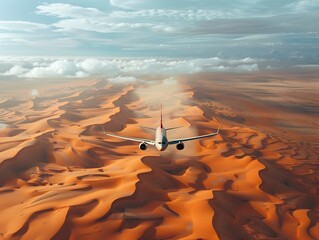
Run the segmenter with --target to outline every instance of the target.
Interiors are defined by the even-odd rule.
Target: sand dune
[[[318,162],[319,152],[317,79],[308,77],[305,83],[297,73],[280,73],[276,72],[257,75],[203,74],[182,77],[171,83],[156,81],[151,84],[137,82],[129,86],[110,83],[104,80],[96,80],[29,82],[17,89],[8,83],[7,92],[1,94],[0,121],[8,126],[0,129],[0,239],[200,239],[319,239],[318,189],[319,171]],[[221,120],[222,124],[221,134],[211,139],[185,143],[186,151],[178,152],[172,145],[167,152],[160,153],[151,147],[145,152],[139,150],[136,143],[103,136],[102,125],[109,131],[130,136],[153,138],[153,133],[142,126],[155,127],[159,124],[160,104],[164,106],[164,126],[170,127],[184,126],[168,133],[171,138],[183,137],[215,131]],[[30,96],[30,90],[39,89],[39,97]]]

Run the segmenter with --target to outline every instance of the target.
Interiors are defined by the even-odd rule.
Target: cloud
[[[173,4],[168,4],[165,0],[156,2],[143,0],[135,1],[117,1],[112,1],[113,6],[124,6],[137,5],[146,6],[150,5],[153,8],[141,7],[141,10],[128,10],[103,12],[95,8],[88,8],[60,3],[47,4],[38,6],[36,13],[48,16],[54,16],[62,19],[51,25],[61,32],[70,32],[87,31],[99,33],[127,33],[134,32],[147,34],[150,31],[157,33],[174,33],[181,32],[187,35],[192,33],[201,34],[259,34],[266,33],[271,34],[285,32],[304,32],[303,28],[312,31],[318,30],[315,25],[306,23],[317,21],[318,17],[316,13],[303,15],[283,14],[287,12],[291,13],[299,12],[296,10],[292,10],[288,1],[284,1],[280,3],[273,1],[265,2],[265,6],[261,7],[260,3],[240,0],[234,1],[243,6],[234,8],[234,3],[226,3],[222,4],[215,2],[214,4],[210,1],[203,1],[198,5],[194,6],[194,2],[190,0],[177,1]],[[269,9],[281,9],[282,12],[279,11],[272,14],[267,13]],[[172,6],[168,9],[162,8],[159,9],[155,6],[163,6]],[[184,8],[180,8],[188,4],[192,9]],[[200,7],[214,6],[214,8],[206,8],[201,9]],[[184,21],[191,21],[187,25]],[[256,9],[251,7],[256,5]]]
[[[132,83],[136,81],[137,79],[136,77],[130,76],[119,76],[112,78],[108,78],[108,81],[112,83],[117,83],[121,84],[126,83]]]
[[[263,34],[294,33],[319,32],[319,26],[316,24],[305,24],[312,22],[319,22],[319,15],[316,13],[301,13],[299,14],[290,14],[267,17],[236,19],[218,19],[202,22],[194,26],[193,30],[197,34]]]
[[[315,11],[319,10],[319,5],[317,0],[298,0],[300,1],[295,1],[287,6],[292,9],[295,12],[302,12],[311,11]]]
[[[255,16],[268,16],[289,13],[298,13],[308,11],[314,11],[318,10],[319,4],[317,0],[250,0],[252,1],[244,0],[221,1],[219,0],[202,0],[198,1],[190,0],[157,0],[153,1],[145,0],[110,0],[110,2],[113,6],[125,9],[134,10],[159,9],[165,9],[172,10],[170,9],[180,10],[199,9],[214,10],[223,13],[231,12],[235,17],[242,16],[248,17]]]
[[[258,64],[261,60],[251,58],[235,59],[223,59],[216,57],[214,58],[181,60],[175,59],[123,59],[79,58],[58,59],[54,58],[16,58],[0,61],[0,64],[13,64],[10,69],[1,74],[7,76],[15,76],[21,78],[77,78],[100,75],[109,77],[109,81],[125,82],[130,81],[136,81],[135,76],[147,75],[153,74],[162,75],[191,74],[201,72],[220,72],[224,71],[239,72],[250,72],[259,70]],[[162,84],[173,84],[174,78],[167,78]],[[133,76],[135,77],[126,77],[128,76]]]
[[[212,10],[202,9],[175,10],[173,9],[147,9],[149,10],[127,11],[114,11],[108,15],[110,18],[117,19],[144,19],[149,21],[153,19],[164,21],[177,20],[197,21],[208,20],[219,18],[235,18],[233,11],[228,11],[228,12]]]
[[[172,77],[168,77],[170,78],[167,78],[163,80],[162,79],[163,85],[176,85],[177,83],[177,82],[176,78]]]
[[[16,65],[14,66],[7,71],[2,74],[5,76],[19,76],[24,74],[30,70],[27,68],[25,68],[19,65]]]
[[[93,1],[66,1],[76,3],[78,6],[65,3],[43,3],[36,7],[33,13],[22,8],[18,11],[24,11],[28,21],[0,21],[0,55],[45,55],[49,54],[61,56],[106,56],[172,58],[193,58],[202,59],[214,56],[232,59],[241,59],[249,56],[256,58],[280,59],[284,61],[291,55],[292,49],[296,49],[296,55],[303,56],[303,60],[299,60],[298,64],[303,64],[307,61],[314,63],[318,62],[319,56],[317,52],[312,50],[318,48],[318,24],[313,24],[319,21],[319,0],[235,0],[231,1],[209,0],[196,1],[192,0],[111,0],[111,5],[106,1],[104,6]],[[27,73],[33,76],[38,76],[48,72],[52,76],[80,76],[84,77],[92,73],[76,65],[77,72],[71,71],[71,74],[55,73],[53,67],[47,64]],[[217,69],[227,69],[228,64],[220,64]],[[198,71],[204,67],[194,65],[193,71]],[[15,17],[19,20],[24,20],[13,14],[10,19]],[[23,64],[18,66],[26,68]]]
[[[110,3],[114,6],[126,9],[191,9],[189,8],[206,9],[204,8],[212,9],[213,7],[217,8],[223,6],[228,7],[226,6],[231,6],[228,2],[220,4],[218,1],[210,0],[203,0],[199,1],[189,0],[176,0],[172,1],[168,0],[157,0],[153,1],[145,0],[110,0]],[[236,2],[238,1],[233,0]]]
[[[0,129],[5,128],[8,126],[8,125],[0,122]]]
[[[74,63],[67,60],[57,60],[45,67],[37,67],[33,68],[28,72],[22,75],[22,77],[31,78],[43,78],[64,77],[71,77],[76,76],[77,70],[76,72],[77,68]]]
[[[156,21],[143,21],[141,18],[143,14],[134,14],[126,11],[127,15],[125,18],[123,13],[106,13],[94,8],[86,8],[68,4],[56,3],[37,6],[36,13],[42,15],[53,16],[64,19],[52,24],[59,31],[67,31],[80,30],[101,33],[119,32],[142,31],[150,31],[171,32],[175,30],[172,26],[163,24]],[[133,17],[135,20],[131,21]],[[127,19],[131,17],[131,20]]]
[[[49,28],[49,26],[45,24],[36,23],[25,21],[0,21],[0,29],[5,30],[13,31],[17,31],[32,32],[41,29],[45,29]]]
[[[60,29],[67,30],[80,30],[97,32],[104,33],[116,32],[135,31],[147,30],[167,32],[173,32],[174,28],[172,27],[158,24],[144,23],[106,23],[102,21],[98,20],[90,19],[65,19],[67,20],[62,20],[52,25]]]
[[[76,62],[64,59],[60,59],[51,62],[49,61],[40,63],[36,62],[32,65],[27,62],[28,68],[17,65],[12,67],[9,71],[6,72],[2,75],[11,75],[16,76],[22,78],[42,78],[75,77],[84,77],[88,75],[83,72],[76,66]]]
[[[40,95],[38,90],[36,89],[32,89],[31,93],[29,94],[33,97],[36,97]]]
[[[228,1],[206,0],[197,1],[191,0],[162,1],[136,0],[112,0],[113,7],[106,3],[104,10],[87,6],[92,3],[78,2],[78,6],[62,3],[41,4],[36,9],[37,18],[48,24],[38,25],[38,23],[26,22],[6,22],[0,31],[0,53],[8,55],[41,55],[52,54],[62,56],[111,56],[134,57],[168,57],[209,58],[213,56],[219,56],[224,58],[241,59],[249,56],[253,58],[286,59],[290,53],[292,48],[296,48],[305,59],[310,59],[314,64],[319,56],[311,50],[318,46],[318,37],[314,34],[310,36],[309,32],[315,33],[319,32],[318,25],[312,23],[319,21],[317,14],[312,10],[318,8],[319,2],[308,0],[266,0],[240,0]],[[48,69],[39,69],[31,75],[40,75],[40,72],[49,72],[51,76],[61,76]],[[72,70],[71,76],[85,76],[90,73],[85,70],[81,70],[74,74]],[[298,32],[299,36],[291,35]],[[223,66],[227,69],[227,64]]]
[[[106,15],[101,11],[95,8],[87,8],[68,4],[58,3],[51,3],[53,4],[48,4],[37,6],[36,10],[37,9],[36,13],[42,15],[53,16],[61,18],[83,18],[92,17],[94,18]]]
[[[255,64],[245,64],[239,65],[235,67],[235,71],[240,72],[255,72],[259,70],[258,64],[254,63]]]

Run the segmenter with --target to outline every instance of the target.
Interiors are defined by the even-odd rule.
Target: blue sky
[[[38,56],[91,57],[152,58],[201,59],[205,58],[236,59],[262,59],[266,61],[278,61],[283,64],[318,64],[319,58],[319,0],[313,0],[173,0],[85,0],[49,1],[1,0],[0,7],[0,56]]]

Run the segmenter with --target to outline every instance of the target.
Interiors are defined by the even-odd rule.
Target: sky
[[[41,75],[79,77],[101,72],[100,68],[113,63],[110,59],[120,59],[116,68],[117,73],[121,64],[132,68],[136,65],[143,65],[143,61],[153,59],[141,73],[153,70],[160,66],[167,70],[172,66],[183,66],[179,71],[186,70],[191,67],[194,72],[209,69],[213,71],[254,71],[264,67],[271,68],[281,65],[317,65],[319,60],[319,0],[170,0],[83,0],[49,1],[1,0],[0,7],[0,75],[5,76],[35,77]],[[99,64],[95,66],[82,66],[91,61]],[[69,69],[59,69],[68,64]],[[61,74],[55,73],[58,67]],[[127,59],[134,59],[135,63]]]

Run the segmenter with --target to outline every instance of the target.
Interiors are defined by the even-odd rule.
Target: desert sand
[[[162,239],[319,239],[319,129],[318,118],[319,88],[318,71],[291,70],[286,72],[269,72],[249,74],[212,73],[181,76],[162,81],[164,77],[142,77],[138,82],[118,84],[102,78],[57,80],[47,79],[12,82],[1,82],[0,99],[0,239],[53,239],[57,240],[70,239]],[[213,138],[185,143],[185,151],[177,151],[173,145],[165,152],[159,152],[150,146],[146,151],[139,150],[137,143],[104,136],[102,126],[108,131],[134,137],[153,138],[154,133],[141,126],[157,127],[159,123],[160,104],[164,104],[164,127],[184,127],[168,132],[171,138],[204,134],[216,131],[218,124],[222,123],[221,134]]]

